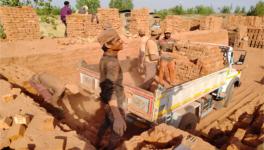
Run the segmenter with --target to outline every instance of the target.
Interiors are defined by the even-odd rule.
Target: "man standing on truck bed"
[[[157,41],[159,38],[160,34],[160,30],[158,29],[153,29],[151,32],[151,37],[147,40],[144,55],[144,61],[145,73],[145,77],[143,85],[141,85],[141,87],[147,90],[149,90],[151,86],[151,85],[155,79],[156,74],[157,70],[157,64],[160,57],[158,48]]]
[[[117,32],[113,29],[104,30],[98,37],[98,40],[104,52],[99,64],[100,76],[100,87],[101,89],[100,98],[102,102],[105,106],[104,108],[106,113],[104,122],[101,126],[97,134],[96,145],[99,147],[106,130],[110,127],[111,129],[111,134],[109,143],[106,149],[113,149],[119,144],[124,133],[126,129],[126,124],[124,114],[126,107],[126,103],[124,90],[123,85],[123,75],[122,70],[120,64],[118,60],[118,53],[123,47],[123,42]]]

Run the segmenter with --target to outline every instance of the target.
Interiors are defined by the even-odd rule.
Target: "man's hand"
[[[123,117],[119,117],[114,119],[113,128],[114,132],[120,136],[124,136],[123,135],[127,127],[126,124],[125,119],[124,121]]]

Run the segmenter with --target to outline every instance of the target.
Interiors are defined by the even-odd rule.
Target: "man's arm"
[[[115,87],[114,90],[114,91],[111,97],[111,98],[108,103],[110,107],[111,111],[113,114],[114,120],[113,129],[117,134],[121,136],[123,135],[125,130],[126,130],[126,124],[124,118],[122,116],[118,106],[117,99],[115,91]],[[119,72],[120,70],[118,62],[108,62],[107,67],[107,73],[106,78],[112,81],[113,82],[118,80]]]
[[[157,42],[156,44],[154,41],[149,40],[147,44],[147,49],[149,52],[149,57],[151,61],[155,61],[159,59],[160,58],[158,48]]]

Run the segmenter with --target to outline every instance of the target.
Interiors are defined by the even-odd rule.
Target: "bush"
[[[213,8],[208,6],[200,5],[201,6],[196,6],[195,10],[196,8],[196,14],[205,15],[209,15],[215,13]]]
[[[0,39],[5,39],[6,38],[6,34],[5,34],[3,26],[2,26],[0,22]]]
[[[220,12],[226,14],[230,14],[232,11],[232,6],[222,6],[224,7],[220,8]]]
[[[83,6],[87,6],[88,8],[88,12],[91,13],[95,13],[97,12],[97,8],[101,7],[100,6],[100,1],[98,0],[77,0],[77,4],[76,5],[77,9],[78,9]]]
[[[0,6],[9,6],[13,7],[17,6],[30,5],[31,5],[31,1],[29,0],[23,1],[25,2],[21,2],[18,0],[0,0]]]
[[[246,11],[245,7],[242,7],[242,8],[238,6],[237,6],[234,11],[235,14],[245,14],[246,12]]]
[[[169,10],[171,13],[172,14],[177,15],[181,15],[185,14],[185,11],[183,7],[181,6],[183,5],[178,5],[174,7]]]

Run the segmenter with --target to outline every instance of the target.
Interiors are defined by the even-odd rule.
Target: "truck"
[[[234,51],[232,47],[224,45],[209,43],[195,43],[198,44],[203,44],[217,46],[222,53],[226,63],[224,68],[220,70],[187,82],[166,89],[160,86],[153,92],[148,91],[139,87],[124,83],[125,93],[126,91],[128,105],[127,106],[128,114],[127,120],[131,122],[138,122],[153,125],[162,123],[166,123],[183,130],[191,131],[195,128],[200,119],[204,117],[211,112],[214,108],[218,109],[223,107],[227,107],[230,102],[234,88],[239,86],[240,84],[241,71],[237,70],[232,67],[235,64],[243,64],[245,60],[246,52],[242,50],[243,51],[237,62],[234,62]],[[97,94],[100,92],[99,81],[99,73],[88,67],[80,67],[80,84],[82,88],[90,92]]]

